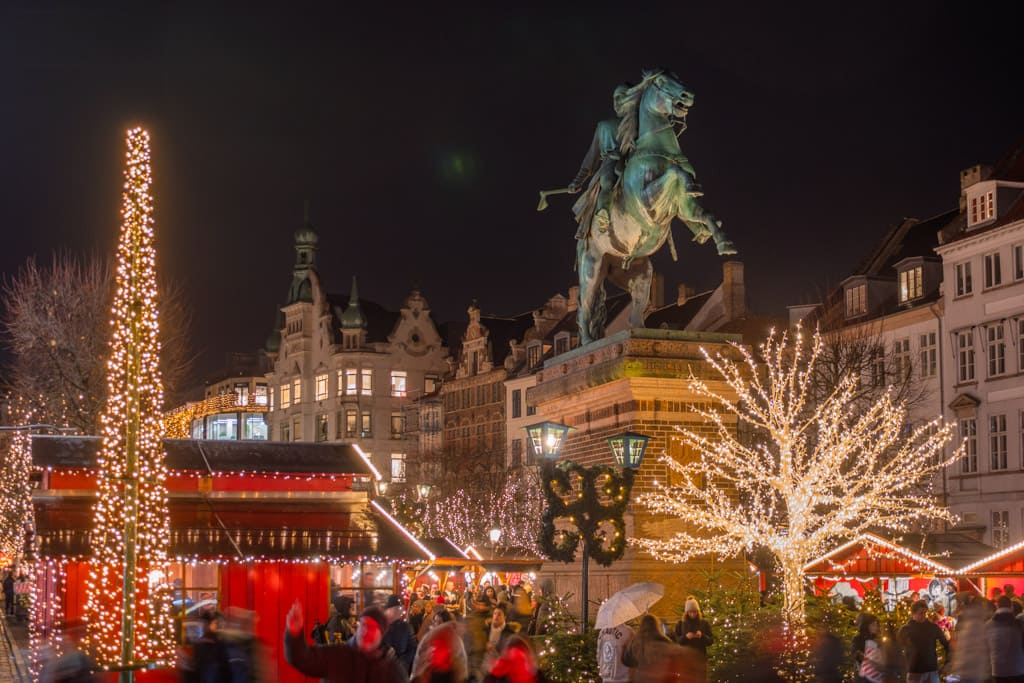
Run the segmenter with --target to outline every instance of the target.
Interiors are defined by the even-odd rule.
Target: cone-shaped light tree
[[[137,127],[129,131],[122,214],[123,222],[118,248],[117,285],[111,317],[111,354],[107,369],[108,397],[102,421],[102,444],[98,465],[98,493],[91,539],[92,555],[86,604],[87,630],[85,645],[102,668],[122,670],[121,681],[132,680],[132,671],[145,665],[168,663],[173,653],[168,602],[159,584],[166,572],[169,534],[165,457],[162,444],[163,428],[161,417],[163,392],[158,365],[159,354],[155,260],[153,233],[149,133]]]
[[[760,348],[761,363],[746,348],[737,346],[742,362],[704,353],[708,362],[724,383],[693,379],[690,388],[709,406],[700,413],[709,430],[680,428],[678,435],[694,456],[686,462],[663,458],[673,472],[673,484],[640,496],[639,501],[651,510],[680,518],[681,530],[666,538],[638,538],[633,541],[659,559],[682,562],[699,555],[733,556],[761,545],[772,552],[781,570],[785,600],[784,615],[791,627],[805,624],[803,567],[812,559],[869,529],[908,530],[921,521],[951,518],[929,490],[934,474],[960,457],[960,450],[947,457],[942,453],[953,428],[937,419],[907,431],[905,407],[886,393],[869,406],[857,400],[859,377],[845,376],[826,397],[815,398],[814,367],[823,346],[818,333],[809,344],[799,329],[793,334],[772,335]],[[736,418],[745,426],[741,434],[737,429]]]

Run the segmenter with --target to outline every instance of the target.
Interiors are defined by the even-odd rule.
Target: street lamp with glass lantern
[[[525,427],[534,456],[542,461],[542,485],[547,503],[539,543],[549,557],[566,563],[574,561],[577,546],[582,544],[581,562],[582,566],[582,628],[585,632],[588,626],[589,560],[591,556],[606,567],[623,555],[625,544],[625,526],[623,514],[628,507],[632,485],[645,453],[649,437],[633,432],[626,432],[607,439],[619,471],[606,465],[584,467],[570,461],[555,464],[570,426],[548,421]],[[562,529],[555,529],[555,519],[562,519]],[[579,491],[572,491],[573,478],[579,483]],[[565,530],[566,526],[575,527],[575,531]]]

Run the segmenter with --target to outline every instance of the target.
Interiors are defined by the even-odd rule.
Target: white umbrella
[[[661,583],[647,582],[634,584],[610,596],[600,607],[596,619],[595,628],[600,629],[617,626],[641,615],[648,611],[651,606],[664,596],[664,587]]]

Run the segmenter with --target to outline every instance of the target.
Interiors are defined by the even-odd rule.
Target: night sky
[[[684,3],[617,3],[613,9],[492,9],[407,11],[392,3],[330,3],[348,10],[279,2],[267,9],[236,2],[224,10],[180,3],[133,4],[5,2],[0,5],[0,272],[11,274],[33,254],[46,261],[55,249],[112,255],[117,241],[125,127],[141,123],[153,132],[157,242],[160,274],[185,284],[194,313],[194,338],[201,372],[216,368],[227,351],[262,347],[290,283],[293,232],[301,225],[305,198],[320,237],[319,268],[329,290],[343,293],[356,274],[362,295],[395,310],[416,284],[440,319],[462,319],[473,298],[486,313],[515,314],[538,306],[573,283],[574,225],[567,198],[553,198],[546,213],[536,212],[537,190],[564,186],[574,177],[598,119],[609,116],[612,88],[651,67],[669,67],[697,96],[681,141],[705,190],[704,206],[717,214],[745,260],[749,296],[756,312],[781,313],[787,305],[811,301],[855,266],[890,225],[905,216],[926,218],[956,205],[959,170],[978,162],[993,163],[1024,134],[1020,15],[993,5],[764,3],[765,10],[719,2],[713,11]],[[672,264],[665,252],[655,260],[672,293],[681,280],[705,290],[718,284],[721,268],[712,246],[694,246],[679,225],[680,263]]]

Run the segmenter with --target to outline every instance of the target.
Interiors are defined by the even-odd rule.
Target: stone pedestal
[[[692,456],[674,436],[678,425],[686,425],[690,430],[714,432],[694,410],[700,400],[689,388],[690,377],[705,379],[715,391],[726,392],[728,387],[708,364],[702,350],[737,358],[738,354],[728,343],[740,340],[739,336],[651,329],[630,329],[548,360],[526,396],[526,403],[537,407],[537,420],[551,420],[572,426],[559,456],[583,465],[614,464],[606,438],[628,430],[651,437],[643,465],[637,473],[630,510],[626,517],[627,536],[670,537],[683,523],[678,519],[655,515],[635,503],[636,497],[661,483],[672,483],[671,470],[660,460],[665,456],[684,462]],[[687,594],[708,587],[709,573],[716,574],[722,583],[733,584],[750,575],[748,585],[757,586],[743,557],[720,562],[711,557],[682,564],[663,563],[629,546],[624,557],[607,569],[590,561],[590,618],[596,618],[597,606],[607,596],[637,581],[656,581],[665,585],[666,595],[651,612],[673,622],[678,618]],[[546,562],[540,579],[553,578],[558,593],[573,592],[574,611],[579,614],[581,562],[568,563]]]

